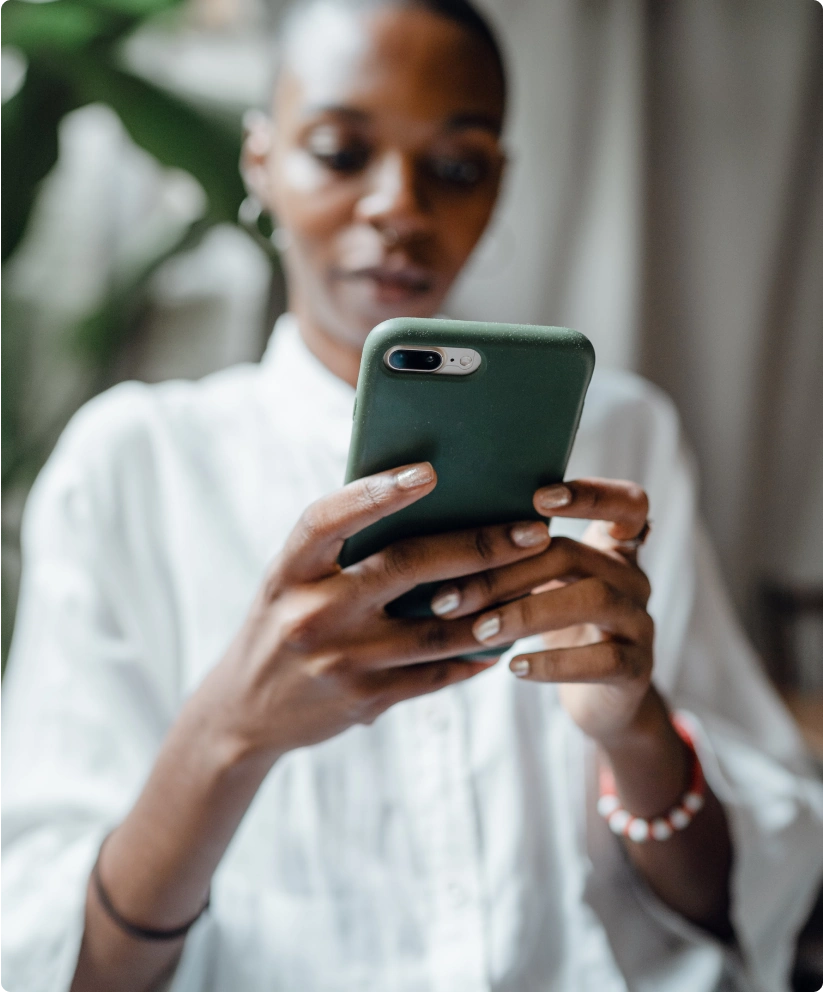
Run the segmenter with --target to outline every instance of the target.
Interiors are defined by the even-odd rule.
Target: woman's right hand
[[[474,615],[455,620],[391,618],[382,607],[419,583],[441,581],[495,569],[542,552],[549,543],[547,524],[535,521],[401,541],[344,570],[336,562],[344,540],[365,527],[429,494],[437,484],[433,467],[424,462],[359,480],[309,506],[270,568],[243,625],[227,651],[182,708],[167,735],[142,790],[130,812],[109,837],[99,857],[99,876],[112,903],[126,920],[151,929],[173,929],[194,916],[205,901],[211,878],[241,819],[274,761],[287,751],[327,739],[358,723],[369,723],[392,704],[470,677],[488,666],[454,657],[483,649],[471,632]],[[172,968],[182,949],[182,939],[146,943],[132,939],[113,922],[89,881],[84,934],[71,992],[101,989],[144,992]]]
[[[327,739],[358,723],[369,723],[393,704],[471,677],[489,665],[455,658],[479,650],[471,629],[474,617],[457,620],[392,618],[383,606],[420,583],[445,580],[500,567],[541,552],[550,544],[546,523],[532,521],[403,540],[344,570],[336,563],[344,540],[376,521],[398,511],[432,492],[437,478],[430,463],[419,463],[358,480],[311,505],[304,513],[265,578],[243,626],[226,653],[196,694],[215,733],[237,754],[275,759],[289,750]]]

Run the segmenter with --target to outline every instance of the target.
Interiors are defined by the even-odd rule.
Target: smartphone
[[[568,328],[397,317],[375,326],[365,342],[358,380],[346,482],[413,462],[431,461],[439,477],[435,489],[419,501],[367,527],[346,541],[338,560],[345,567],[404,537],[441,533],[485,525],[541,518],[531,503],[535,489],[563,480],[595,362],[593,346],[583,334]],[[386,607],[395,616],[431,616],[430,601],[439,583],[418,586]]]

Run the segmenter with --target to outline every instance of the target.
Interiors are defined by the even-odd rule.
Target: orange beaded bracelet
[[[640,844],[651,839],[661,841],[669,839],[674,833],[685,829],[705,803],[706,784],[701,765],[695,749],[692,736],[682,717],[674,714],[671,720],[678,734],[690,750],[691,758],[691,777],[687,789],[679,801],[665,813],[649,820],[631,813],[621,806],[613,773],[603,764],[600,770],[600,795],[596,809],[606,820],[612,832]]]

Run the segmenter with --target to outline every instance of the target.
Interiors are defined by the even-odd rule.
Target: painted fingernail
[[[546,522],[536,521],[534,522],[522,523],[514,525],[510,529],[510,538],[515,545],[525,548],[529,547],[533,547],[546,542],[548,539],[548,530]]]
[[[405,490],[421,487],[428,484],[434,480],[435,476],[434,470],[430,463],[422,463],[405,469],[395,476],[395,481],[398,488]]]
[[[514,675],[521,678],[529,674],[530,668],[530,663],[529,659],[523,658],[516,658],[510,664],[510,669]]]
[[[492,638],[499,632],[501,625],[500,617],[497,615],[492,615],[484,618],[475,624],[473,628],[473,634],[478,641],[484,642]]]
[[[431,600],[431,609],[436,615],[441,616],[454,611],[460,605],[461,599],[460,593],[456,587],[452,586],[447,586],[440,590],[436,596]]]
[[[568,505],[572,500],[572,493],[565,485],[557,484],[538,491],[535,497],[535,503],[540,510],[550,510],[559,508]]]

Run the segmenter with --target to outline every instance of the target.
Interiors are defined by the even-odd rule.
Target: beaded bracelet
[[[150,941],[168,941],[178,939],[184,936],[210,905],[210,893],[197,915],[187,922],[177,927],[168,929],[160,929],[144,927],[125,919],[115,908],[102,882],[99,868],[100,856],[107,836],[101,846],[98,855],[92,870],[92,879],[99,902],[108,916],[123,932],[136,939]]]
[[[678,734],[687,746],[691,756],[691,775],[689,785],[680,800],[665,813],[650,820],[634,815],[621,806],[613,773],[602,764],[600,771],[600,795],[597,805],[598,813],[604,817],[613,833],[627,838],[637,843],[642,843],[651,839],[662,841],[669,839],[674,833],[685,829],[705,803],[706,782],[691,734],[680,715],[673,715],[672,722]]]

